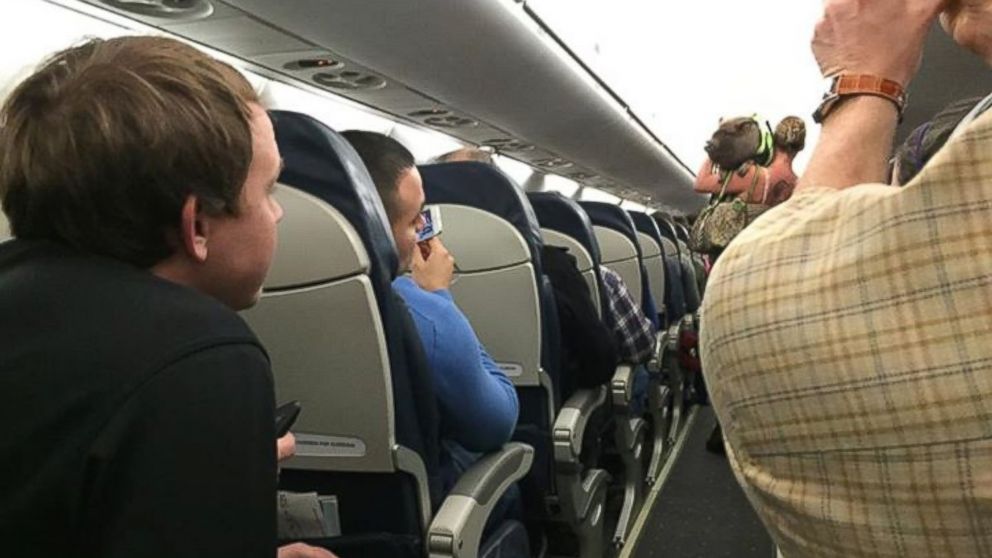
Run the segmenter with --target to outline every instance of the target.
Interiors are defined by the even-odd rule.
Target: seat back
[[[440,205],[444,243],[456,260],[456,278],[449,291],[468,318],[487,351],[514,382],[519,395],[520,411],[515,439],[535,447],[535,458],[525,489],[526,495],[554,493],[554,475],[551,430],[558,407],[560,333],[554,296],[550,283],[542,273],[540,256],[542,245],[538,223],[529,202],[513,181],[494,166],[476,162],[456,162],[420,166],[427,204]],[[531,498],[528,508],[536,510],[538,498]]]
[[[695,263],[693,259],[693,255],[686,242],[680,237],[678,243],[680,258],[680,263],[683,270],[683,288],[688,312],[696,312],[701,304],[701,298]]]
[[[494,166],[472,162],[456,162],[420,166],[427,204],[440,206],[444,233],[442,237],[445,245],[455,258],[457,269],[451,292],[490,354],[519,387],[547,385],[557,371],[546,366],[551,349],[541,341],[551,335],[545,322],[545,304],[554,302],[541,289],[540,249],[542,242],[536,219],[526,198],[512,181]]]
[[[646,302],[649,295],[649,281],[642,263],[642,254],[640,244],[631,218],[623,209],[616,205],[602,202],[578,202],[590,218],[600,249],[602,258],[601,263],[618,273],[622,278],[634,300],[641,301],[642,309],[646,310],[650,305]],[[646,315],[651,316],[651,312],[644,311]]]
[[[538,192],[527,194],[539,222],[542,236],[546,244],[567,248],[576,259],[578,268],[590,289],[597,312],[601,318],[605,301],[599,272],[600,254],[599,245],[588,216],[578,203],[555,192]]]
[[[260,302],[243,314],[267,348],[272,361],[278,401],[299,399],[305,408],[297,425],[297,456],[284,466],[280,486],[290,490],[315,491],[338,496],[343,534],[382,533],[411,537],[413,547],[421,544],[434,505],[439,504],[441,487],[438,477],[438,416],[431,377],[408,311],[390,286],[397,270],[397,257],[385,212],[373,184],[357,154],[345,140],[318,121],[296,112],[272,111],[275,136],[286,165],[279,180],[285,187],[277,194],[286,212],[280,227],[279,247]]]
[[[291,468],[338,471],[394,471],[392,449],[395,443],[389,361],[384,330],[371,283],[369,257],[356,232],[339,211],[311,195],[291,187],[281,185],[275,196],[286,212],[280,227],[278,250],[264,286],[264,293],[257,305],[243,314],[268,349],[275,373],[277,401],[300,400],[305,410],[296,426],[297,456],[290,464]]]
[[[5,215],[1,210],[0,212],[0,242],[1,242],[11,237],[9,228],[9,224]]]
[[[566,249],[576,260],[576,266],[590,290],[594,307],[598,316],[602,317],[602,310],[599,298],[600,294],[599,283],[597,279],[598,268],[588,250],[574,238],[555,230],[541,227],[541,233],[545,244]]]
[[[685,276],[678,236],[673,222],[669,216],[661,212],[657,212],[652,216],[658,225],[659,231],[662,236],[662,246],[665,251],[667,267],[670,271],[668,284],[666,304],[675,306],[671,320],[677,320],[690,311],[686,300],[685,285],[689,279]]]
[[[628,211],[636,229],[641,246],[644,266],[646,270],[653,298],[661,304],[665,303],[666,283],[666,268],[664,258],[664,253],[661,242],[661,236],[656,223],[651,217],[642,212]],[[658,308],[659,313],[663,313],[662,308]]]

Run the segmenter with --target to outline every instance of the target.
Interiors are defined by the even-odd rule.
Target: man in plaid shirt
[[[901,105],[863,85],[870,94],[850,94],[824,116],[820,140],[793,197],[762,216],[731,243],[713,269],[702,311],[701,353],[712,402],[725,431],[727,452],[734,472],[785,558],[992,556],[992,247],[992,112],[969,119],[902,189],[883,184]],[[825,76],[852,75],[859,84],[879,83],[881,77],[905,87],[916,72],[926,35],[942,10],[942,24],[955,40],[992,63],[992,0],[828,0],[814,38],[814,52]]]
[[[656,331],[652,323],[645,315],[638,302],[634,300],[620,275],[605,266],[600,265],[600,270],[607,300],[608,323],[613,330],[618,345],[621,362],[637,365],[635,370],[633,392],[633,411],[639,415],[646,409],[647,401],[648,374],[643,365],[649,357],[655,345]]]
[[[612,328],[618,344],[621,360],[628,363],[639,364],[646,361],[654,348],[656,333],[654,326],[645,315],[640,306],[633,298],[620,275],[605,266],[600,266],[601,275],[607,296],[609,318],[608,323]]]

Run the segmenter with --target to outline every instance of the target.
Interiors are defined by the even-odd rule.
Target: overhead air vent
[[[484,141],[483,145],[489,146],[495,149],[496,151],[505,153],[534,151],[535,147],[532,145],[510,138],[497,138]]]
[[[441,116],[434,116],[426,118],[423,120],[426,124],[437,127],[446,128],[465,128],[478,126],[478,122],[469,118],[452,115],[445,115]]]
[[[212,4],[207,0],[99,0],[104,4],[113,8],[138,15],[156,17],[173,20],[188,21],[202,19],[210,16],[214,10]]]
[[[430,117],[435,116],[442,116],[450,114],[448,110],[437,108],[433,108],[431,109],[425,109],[412,112],[407,114],[408,116],[416,118]]]
[[[580,181],[584,180],[588,180],[596,177],[597,175],[585,172],[574,172],[568,175],[567,177],[573,180]]]
[[[334,70],[342,68],[345,65],[340,61],[325,57],[320,57],[316,58],[309,58],[296,60],[283,64],[283,69],[293,71],[301,71],[322,69],[323,70]]]
[[[312,79],[319,85],[333,89],[351,91],[374,90],[385,88],[387,84],[385,80],[379,77],[354,71],[331,72],[321,72],[313,75]]]
[[[553,158],[543,159],[534,162],[539,166],[545,169],[554,170],[568,168],[574,164],[558,157]]]

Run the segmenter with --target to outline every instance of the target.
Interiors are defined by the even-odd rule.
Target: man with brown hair
[[[234,311],[254,304],[273,256],[282,209],[271,195],[281,164],[270,123],[249,83],[233,69],[176,40],[150,36],[91,41],[56,54],[14,90],[0,111],[0,200],[15,239],[0,245],[0,416],[5,432],[0,439],[0,534],[5,554],[13,556],[275,556],[276,460],[271,370],[263,347]],[[294,545],[285,555],[314,550]]]

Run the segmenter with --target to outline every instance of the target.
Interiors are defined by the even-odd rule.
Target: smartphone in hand
[[[417,234],[417,243],[422,243],[442,233],[442,224],[440,210],[439,206],[432,205],[425,207],[421,214],[423,225]]]
[[[286,435],[297,419],[302,409],[301,403],[297,400],[293,400],[277,408],[275,412],[275,417],[276,437],[280,438]]]

